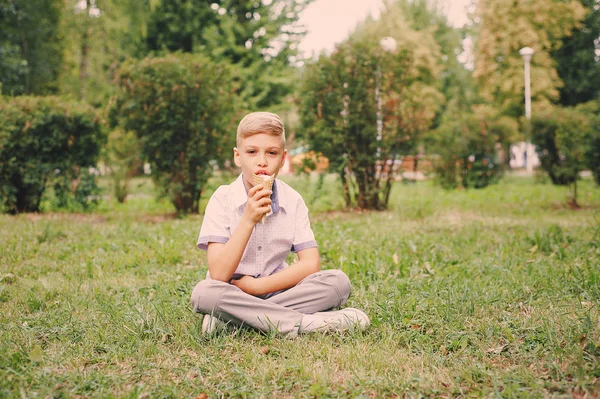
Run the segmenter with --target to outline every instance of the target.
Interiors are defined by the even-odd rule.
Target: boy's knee
[[[212,314],[217,306],[224,291],[223,286],[229,284],[217,280],[205,279],[207,280],[200,281],[194,288],[191,295],[191,303],[194,311],[199,313]]]
[[[351,291],[351,285],[350,281],[348,277],[343,271],[339,270],[327,270],[322,272],[324,276],[328,283],[335,287],[336,290],[340,297],[341,304],[344,304],[348,299],[350,295]]]

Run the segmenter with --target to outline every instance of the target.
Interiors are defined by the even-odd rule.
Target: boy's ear
[[[288,153],[287,149],[284,149],[282,156],[281,162],[280,164],[280,168],[284,166],[287,157],[287,153]]]
[[[238,151],[237,147],[235,147],[233,148],[234,156],[234,163],[237,165],[235,166],[241,167],[241,163],[239,149]]]

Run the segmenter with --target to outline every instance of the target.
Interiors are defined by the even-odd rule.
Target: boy
[[[347,308],[342,310],[323,312],[345,304],[350,294],[349,278],[340,270],[320,271],[320,257],[308,217],[308,210],[300,194],[280,180],[275,180],[271,190],[255,181],[276,177],[286,158],[284,127],[278,115],[266,112],[254,112],[244,117],[238,127],[233,161],[243,172],[232,184],[219,187],[210,199],[207,206],[197,245],[201,249],[207,251],[209,273],[206,279],[197,284],[193,290],[191,298],[194,311],[205,314],[202,326],[202,333],[209,333],[225,323],[249,326],[265,332],[275,330],[282,335],[294,337],[300,333],[342,331],[353,328],[366,329],[370,323],[366,314],[358,309]],[[284,262],[290,251],[297,253],[298,260],[289,266]]]

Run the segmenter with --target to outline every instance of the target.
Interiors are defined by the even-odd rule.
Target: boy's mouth
[[[257,175],[269,175],[267,171],[265,170],[259,170],[254,173]]]

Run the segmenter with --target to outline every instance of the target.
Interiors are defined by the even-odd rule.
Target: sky
[[[379,15],[383,0],[316,0],[307,7],[301,15],[299,22],[305,26],[308,32],[299,46],[300,52],[308,56],[314,53],[318,53],[323,50],[330,52],[336,44],[343,41],[359,22],[363,20],[370,14],[376,19]],[[469,0],[442,0],[443,6],[450,23],[458,28],[468,22],[466,7],[473,1]]]

